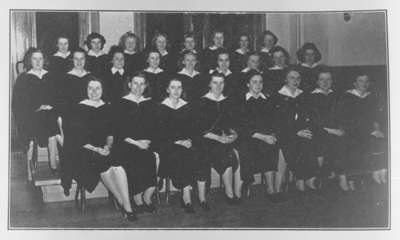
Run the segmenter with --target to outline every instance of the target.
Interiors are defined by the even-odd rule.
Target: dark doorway
[[[43,50],[47,55],[53,54],[56,50],[56,40],[58,36],[62,35],[66,35],[70,40],[70,49],[76,48],[78,46],[79,38],[79,17],[77,12],[37,12],[36,15],[37,37],[37,46]]]

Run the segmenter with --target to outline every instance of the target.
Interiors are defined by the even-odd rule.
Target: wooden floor
[[[66,202],[42,204],[40,190],[25,181],[23,160],[15,156],[11,161],[11,174],[9,214],[9,225],[10,229],[29,228],[121,228],[127,229],[132,228],[388,228],[388,212],[387,207],[377,205],[376,201],[386,196],[383,188],[372,187],[350,195],[344,195],[338,192],[334,186],[328,186],[325,191],[317,194],[308,194],[304,195],[292,194],[289,201],[282,203],[271,203],[264,197],[264,189],[260,185],[252,186],[252,193],[249,199],[245,199],[241,206],[228,206],[224,201],[222,192],[215,192],[210,195],[210,203],[212,208],[211,212],[202,212],[197,203],[195,203],[196,213],[191,215],[185,214],[179,206],[176,195],[172,197],[170,204],[161,203],[156,214],[140,214],[137,222],[129,222],[122,218],[107,199],[98,199],[88,200],[86,213],[81,213],[76,209],[73,202]]]

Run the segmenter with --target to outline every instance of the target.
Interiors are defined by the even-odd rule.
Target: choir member
[[[55,104],[55,81],[54,76],[44,69],[44,54],[40,49],[32,48],[26,54],[26,62],[25,66],[28,71],[19,75],[16,81],[13,91],[12,107],[14,112],[18,128],[21,135],[21,140],[24,147],[29,147],[28,153],[33,152],[33,145],[30,141],[36,141],[40,147],[48,147],[49,159],[49,166],[53,173],[57,173],[58,164],[56,160],[57,148],[57,141],[59,138],[60,130],[57,123],[58,113]]]
[[[240,127],[239,136],[239,145],[238,149],[239,153],[241,173],[242,178],[246,184],[250,184],[254,182],[254,174],[261,173],[265,176],[267,188],[267,196],[272,200],[280,200],[277,196],[279,190],[275,188],[275,173],[278,169],[278,160],[279,148],[277,142],[279,136],[277,124],[274,114],[275,106],[270,96],[262,94],[263,84],[262,74],[256,71],[250,71],[247,81],[248,92],[241,95],[239,111],[239,122]]]
[[[125,63],[124,50],[117,46],[112,46],[108,54],[111,58],[111,62],[112,66],[105,72],[104,77],[105,88],[104,86],[104,91],[103,89],[106,100],[112,103],[115,103],[119,101],[119,99],[126,95],[129,91],[128,86],[128,74],[124,67]]]
[[[264,83],[266,85],[268,93],[270,94],[274,93],[280,89],[285,83],[285,76],[284,76],[289,63],[289,53],[284,48],[279,46],[275,46],[270,52],[271,52],[272,58],[272,66],[268,68],[265,72],[265,76]]]
[[[133,199],[135,204],[137,213],[149,212],[152,213],[156,211],[156,207],[152,201],[152,197],[154,193],[156,184],[156,158],[153,150],[157,148],[156,138],[158,125],[157,112],[157,104],[151,99],[143,95],[148,85],[144,74],[139,72],[132,77],[129,82],[130,93],[122,98],[114,107],[114,120],[116,143],[115,150],[118,154],[117,158],[126,166],[126,169],[131,197],[133,194]]]
[[[272,58],[273,58],[271,50],[275,47],[279,40],[277,36],[272,32],[268,30],[267,30],[263,32],[261,41],[259,42],[262,42],[262,47],[259,52],[259,54],[261,58],[261,69],[264,70],[264,71],[273,66],[273,63]]]
[[[157,33],[153,38],[152,42],[153,48],[159,52],[160,54],[160,68],[169,73],[176,73],[178,69],[178,60],[176,56],[168,49],[168,39],[166,34],[161,33]]]
[[[139,46],[140,40],[138,36],[133,33],[129,31],[130,32],[127,32],[121,36],[119,42],[119,46],[124,50],[125,64],[124,68],[126,72],[130,75],[145,68],[145,63],[144,56],[142,52],[140,52]]]
[[[73,150],[71,156],[74,160],[74,179],[89,192],[93,192],[100,180],[113,195],[116,199],[124,216],[130,221],[136,221],[136,212],[132,209],[129,197],[127,176],[125,171],[121,164],[113,156],[113,138],[112,117],[110,104],[105,103],[102,99],[102,94],[103,90],[101,81],[95,77],[91,77],[87,85],[87,98],[75,105],[73,109],[73,116],[71,120],[70,135],[73,139],[71,146]]]
[[[183,85],[184,90],[182,94],[182,98],[190,102],[199,100],[201,96],[203,96],[207,91],[206,80],[200,72],[196,71],[196,67],[198,63],[197,59],[197,55],[190,51],[183,52],[183,59],[182,63],[184,67],[178,73],[177,78],[181,80]]]
[[[249,79],[249,75],[255,71],[261,74],[263,74],[263,73],[260,68],[260,57],[257,53],[253,53],[249,55],[247,60],[246,67],[240,71],[239,78],[238,77],[239,83],[238,82],[239,88],[239,93],[243,94],[247,92],[248,88],[247,85],[247,80]]]
[[[297,58],[300,64],[300,66],[302,73],[302,80],[300,88],[306,92],[309,92],[315,88],[315,83],[317,79],[315,68],[319,65],[319,61],[321,60],[321,54],[317,47],[316,47],[314,43],[306,42],[297,52]]]
[[[251,53],[250,46],[250,37],[246,34],[241,34],[239,38],[239,48],[234,51],[232,55],[232,71],[236,73],[238,73],[246,67],[248,58]]]
[[[288,68],[285,74],[285,84],[278,92],[275,96],[276,117],[279,121],[280,144],[283,154],[285,160],[289,169],[291,170],[295,177],[297,190],[304,192],[307,186],[311,190],[316,190],[315,181],[315,177],[318,165],[317,160],[317,149],[313,148],[315,141],[320,134],[319,128],[317,126],[317,117],[304,102],[304,96],[303,91],[299,89],[301,78],[300,71],[296,68]]]
[[[236,180],[240,178],[240,174],[237,155],[232,145],[238,137],[235,127],[234,105],[230,98],[223,95],[225,75],[216,72],[211,77],[209,85],[210,91],[200,99],[197,109],[198,113],[198,127],[201,136],[197,140],[194,146],[198,146],[199,154],[198,165],[196,168],[197,172],[198,194],[201,206],[205,211],[209,210],[209,205],[205,197],[206,182],[210,182],[211,166],[221,175],[225,191],[226,200],[228,204],[240,203],[241,181],[235,181],[233,185],[233,172]]]
[[[157,102],[161,102],[165,98],[166,94],[164,90],[166,88],[170,74],[165,71],[165,70],[160,68],[161,54],[156,50],[152,49],[147,52],[146,56],[146,60],[148,65],[148,67],[144,69],[144,73],[147,81],[149,85],[146,89],[145,95],[150,96],[153,100]]]
[[[182,196],[181,203],[186,213],[195,213],[191,200],[191,192],[192,186],[195,181],[194,175],[195,171],[196,155],[192,145],[192,140],[196,133],[195,116],[192,105],[181,98],[184,86],[181,80],[174,78],[170,82],[167,89],[168,97],[160,104],[159,120],[160,118],[160,135],[159,139],[160,143],[160,165],[159,176],[163,179],[168,177],[171,179],[174,186],[182,191]]]
[[[50,64],[49,67],[49,71],[53,73],[58,76],[61,76],[66,73],[71,69],[72,56],[70,51],[69,48],[69,40],[70,39],[65,36],[59,36],[57,39],[57,52],[52,55],[49,60]]]
[[[103,50],[103,48],[106,42],[104,36],[96,32],[93,32],[87,36],[86,44],[89,50],[88,49],[87,56],[87,69],[94,75],[102,79],[104,71],[108,68],[109,62],[108,56],[107,55]]]
[[[224,32],[222,31],[217,30],[213,32],[212,37],[212,46],[210,46],[203,50],[202,55],[201,61],[202,65],[202,70],[207,73],[210,69],[214,69],[217,65],[217,57],[219,52],[222,51],[227,51],[224,45]]]
[[[193,33],[187,33],[184,35],[183,48],[180,52],[180,54],[184,54],[182,53],[189,51],[195,54],[198,54],[196,42],[195,34]]]

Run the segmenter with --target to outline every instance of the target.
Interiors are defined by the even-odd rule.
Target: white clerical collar
[[[143,96],[142,96],[138,99],[131,93],[130,93],[122,98],[124,98],[124,99],[134,102],[138,104],[145,101],[152,99],[150,98],[146,98]]]
[[[271,70],[283,70],[284,68],[284,67],[276,65],[273,66],[268,69]]]
[[[329,94],[333,92],[333,90],[331,89],[328,90],[328,92],[326,92],[319,88],[314,89],[311,93],[311,94],[315,94],[320,93],[328,95]]]
[[[260,97],[264,99],[266,99],[266,96],[262,93],[260,92],[256,98],[252,93],[248,92],[247,94],[246,92],[246,101],[248,100],[252,97],[256,99],[260,98]]]
[[[126,49],[125,48],[124,53],[130,55],[136,54],[136,51],[129,51]]]
[[[82,101],[78,104],[83,104],[89,106],[97,108],[105,104],[105,102],[104,101],[100,99],[99,101],[95,101],[88,99],[86,99]]]
[[[97,53],[90,49],[87,54],[90,56],[98,57],[106,54],[104,53],[106,52],[101,51]]]
[[[247,73],[251,70],[257,71],[257,72],[261,74],[263,72],[257,69],[252,69],[248,67],[247,67],[242,70],[240,71],[243,73]]]
[[[185,48],[181,50],[180,53],[182,53],[186,51],[193,52],[191,53],[197,54],[197,53],[196,49],[191,49],[193,50],[185,49]]]
[[[283,95],[293,98],[295,98],[300,95],[303,91],[299,89],[296,89],[293,95],[292,93],[286,85],[282,87],[278,92]]]
[[[209,72],[211,75],[214,71],[218,71],[216,72],[224,74],[224,76],[226,77],[230,75],[231,74],[233,73],[228,69],[227,70],[225,73],[223,73],[223,71],[218,68],[214,69],[216,70],[212,70],[212,68]]]
[[[116,74],[114,73],[119,72],[121,76],[122,75],[124,74],[124,69],[122,68],[119,69],[113,66],[111,69],[112,74]]]
[[[168,55],[168,51],[166,50],[164,50],[160,51],[159,49],[159,53],[160,53],[162,57]]]
[[[265,47],[263,47],[260,51],[262,52],[269,53],[270,51],[271,50]]]
[[[219,98],[217,99],[215,95],[210,92],[208,92],[208,93],[204,95],[204,97],[214,101],[219,102],[225,99],[227,98],[225,96],[221,94]]]
[[[311,69],[316,67],[320,64],[316,62],[317,63],[312,63],[314,64],[310,65],[306,63],[301,63],[301,65],[302,67],[311,68]]]
[[[143,71],[156,74],[163,72],[164,70],[158,67],[157,68],[153,70],[153,68],[149,67],[147,68]]]
[[[88,74],[90,72],[88,72],[85,70],[84,70],[81,72],[74,69],[73,69],[67,73],[78,77],[82,77]]]
[[[179,98],[178,102],[176,106],[173,105],[173,100],[172,102],[171,98],[167,97],[162,103],[163,104],[175,110],[176,110],[182,107],[187,104],[187,102],[180,98]]]
[[[347,90],[347,92],[358,97],[363,98],[367,97],[370,93],[371,92],[365,92],[365,93],[361,95],[361,93],[355,89],[350,89],[352,90]]]
[[[246,54],[246,53],[250,51],[248,49],[244,50],[241,48],[239,48],[234,51],[242,55]]]
[[[213,46],[209,46],[209,49],[214,51],[215,50],[220,49],[218,48],[222,48],[223,47],[218,47],[214,45]]]
[[[60,57],[65,59],[69,56],[71,52],[69,51],[68,51],[65,53],[63,53],[59,51],[58,50],[55,54],[54,52],[54,56]]]
[[[39,73],[36,72],[32,69],[30,70],[26,73],[31,74],[32,74],[36,76],[40,79],[44,78],[42,77],[49,71],[47,71],[43,69],[41,69]]]
[[[197,72],[199,71],[193,70],[193,71],[190,75],[189,71],[185,68],[184,68],[179,72],[178,73],[178,74],[182,74],[188,76],[192,78],[201,73]]]

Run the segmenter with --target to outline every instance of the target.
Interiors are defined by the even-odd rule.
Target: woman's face
[[[193,50],[195,47],[195,39],[192,37],[187,37],[186,39],[185,37],[184,44],[185,49],[189,50]]]
[[[267,33],[264,37],[264,47],[269,48],[267,49],[271,49],[273,48],[275,44],[274,37],[272,35],[268,34]]]
[[[179,99],[181,96],[183,90],[182,87],[182,83],[180,81],[172,80],[169,84],[168,88],[167,89],[167,93],[168,93],[170,98],[175,99]]]
[[[260,61],[259,56],[257,55],[253,55],[249,56],[248,62],[247,64],[250,69],[258,70],[259,69]]]
[[[58,50],[59,51],[63,53],[64,53],[68,52],[69,46],[69,40],[66,38],[59,38],[57,42],[57,46]]]
[[[165,50],[167,46],[167,40],[165,36],[158,36],[156,39],[155,43],[158,50]]]
[[[304,53],[304,62],[308,64],[310,64],[310,65],[315,63],[315,51],[312,49],[306,49]]]
[[[137,43],[136,38],[132,37],[129,37],[125,39],[125,49],[130,52],[132,52],[136,50],[136,47]]]
[[[229,69],[230,65],[230,61],[229,56],[228,54],[220,54],[219,53],[217,62],[219,69]]]
[[[358,91],[362,92],[366,92],[368,90],[370,83],[369,77],[366,75],[362,75],[357,77],[355,82],[354,83],[355,89]]]
[[[278,66],[283,67],[286,65],[286,58],[285,54],[281,51],[276,51],[278,52],[274,52],[273,57],[273,61],[274,65]]]
[[[195,56],[192,54],[187,54],[184,56],[183,63],[186,69],[190,69],[190,70],[194,69],[197,63],[197,61],[196,56]]]
[[[239,44],[241,49],[248,49],[249,45],[249,40],[247,36],[241,36],[239,40]]]
[[[112,63],[115,68],[120,69],[124,67],[124,55],[120,52],[116,52],[113,56]]]
[[[323,72],[319,74],[317,84],[320,89],[326,92],[328,92],[332,87],[332,76],[330,72],[323,73]]]
[[[85,60],[86,62],[85,55],[83,52],[75,52],[73,56],[73,62],[74,68],[78,69],[83,70],[85,66]]]
[[[153,68],[158,68],[160,63],[160,54],[157,52],[150,52],[147,61],[150,67]]]
[[[87,91],[88,97],[90,100],[97,101],[101,99],[102,93],[102,86],[100,82],[96,81],[90,81],[88,84]]]
[[[218,95],[222,94],[224,87],[224,78],[222,77],[217,76],[213,76],[210,82],[210,90],[214,95]]]
[[[102,44],[101,39],[97,38],[93,38],[95,39],[92,39],[90,43],[91,49],[92,50],[95,52],[97,52],[101,51],[102,47]]]
[[[293,89],[297,89],[300,85],[301,79],[300,73],[296,71],[291,71],[287,74],[286,79],[286,84],[289,88]]]
[[[249,89],[249,93],[250,92],[254,94],[260,94],[263,88],[263,80],[261,75],[254,75],[249,81],[249,83],[247,85]]]
[[[216,32],[214,35],[213,40],[214,46],[219,47],[223,47],[224,41],[224,34],[220,32]]]
[[[142,96],[147,86],[146,83],[145,78],[139,76],[135,76],[131,81],[130,83],[129,81],[129,86],[131,90],[131,93],[135,95],[136,96]]]
[[[31,57],[31,61],[32,69],[37,70],[41,70],[43,67],[44,61],[44,57],[42,53],[40,52],[34,52]]]

